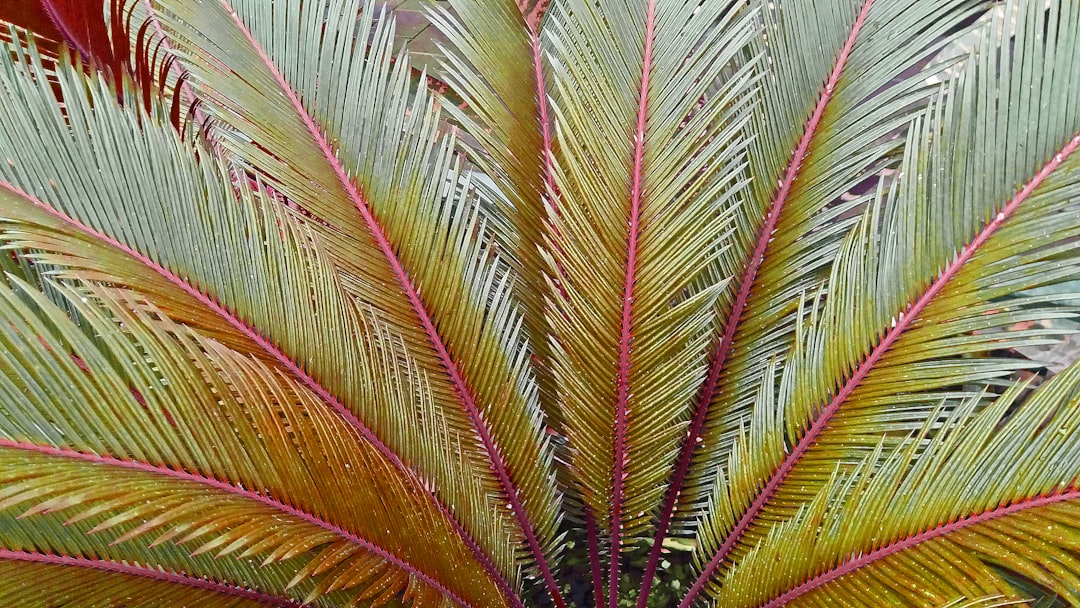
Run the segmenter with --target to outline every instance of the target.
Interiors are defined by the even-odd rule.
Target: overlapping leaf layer
[[[44,0],[19,23],[53,23],[44,36],[10,26],[0,39],[0,533],[0,604],[24,606],[610,606],[1080,606],[1080,362],[1055,375],[1018,353],[1059,340],[1076,314],[1063,296],[1080,272],[1080,4],[1073,0],[550,0],[454,0],[429,12],[445,41],[441,98],[396,46],[394,15],[377,3],[352,0]]]

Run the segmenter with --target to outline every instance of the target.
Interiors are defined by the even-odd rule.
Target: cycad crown
[[[397,51],[393,15],[358,0],[43,0],[41,7],[64,45],[13,26],[3,32],[0,95],[0,606],[58,606],[624,606],[1080,606],[1080,363],[1052,375],[1019,352],[1054,342],[1074,325],[1068,289],[1080,275],[1080,4],[1075,0],[552,0],[516,5],[508,0],[451,0],[428,14],[448,42],[437,89]]]

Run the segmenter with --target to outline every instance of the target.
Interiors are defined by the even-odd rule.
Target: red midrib
[[[323,154],[325,160],[332,168],[360,215],[390,267],[449,377],[462,406],[473,425],[487,454],[493,472],[510,504],[511,508],[533,554],[549,592],[558,608],[565,608],[565,604],[539,541],[503,458],[477,406],[473,395],[435,326],[431,316],[393,248],[384,230],[369,208],[369,204],[352,181],[327,140],[287,81],[247,28],[239,16],[225,0],[220,3],[229,13],[236,25],[273,75]],[[516,595],[511,595],[507,600],[515,604]]]
[[[1080,144],[1080,134],[1076,135],[1017,192],[971,242],[963,247],[957,256],[931,284],[927,290],[904,312],[899,315],[896,323],[845,383],[839,392],[823,410],[818,418],[771,477],[766,485],[695,582],[679,607],[687,608],[734,547],[738,541],[775,493],[780,484],[809,449],[841,406],[875,365],[932,300],[939,294],[960,269],[1033,192]]]
[[[698,395],[692,421],[681,449],[675,471],[662,508],[645,572],[637,606],[643,608],[647,605],[649,594],[662,551],[665,538],[698,442],[701,436],[710,406],[716,395],[720,376],[727,361],[744,311],[778,221],[815,136],[873,2],[867,0],[860,11],[842,48],[802,136],[793,153],[777,192],[770,207],[742,277],[739,289],[720,340],[713,351],[706,379]]]
[[[147,567],[112,561],[64,555],[55,555],[0,548],[0,560],[8,560],[64,566],[72,566],[141,577],[192,587],[282,608],[296,608],[301,606],[300,602],[279,597],[213,580],[194,577]]]
[[[543,168],[543,185],[545,192],[540,193],[541,217],[546,216],[547,210],[542,206],[546,203],[554,215],[560,215],[559,192],[555,179],[552,122],[547,96],[539,25],[539,21],[542,16],[543,2],[537,4],[536,23],[527,20],[531,48],[535,88],[537,99],[537,117],[542,139],[541,159]],[[545,385],[554,383],[550,368],[550,348],[544,344],[543,330],[539,330],[542,338],[533,340],[533,366],[543,394]],[[565,270],[557,261],[554,266],[557,276],[552,279],[557,293],[564,301],[570,300],[565,285]],[[552,247],[560,253],[565,253],[561,245],[559,229],[548,221],[545,225],[552,239]],[[563,432],[558,426],[562,423],[549,414],[553,413],[549,411],[547,423],[557,432]],[[548,307],[543,297],[540,302],[540,327],[546,327],[542,312]],[[538,270],[534,276],[542,285],[544,280],[543,270]],[[546,400],[542,393],[541,397],[542,405]],[[541,251],[538,246],[533,253]],[[542,234],[537,240],[544,239]]]
[[[809,592],[865,566],[917,545],[951,533],[961,529],[1026,510],[1066,501],[1080,499],[1080,490],[1072,489],[1052,494],[1024,499],[1011,504],[953,521],[897,541],[854,559],[844,562],[830,570],[818,575],[764,604],[761,608],[777,608]]]
[[[0,181],[0,187],[28,201],[48,214],[86,234],[119,250],[135,259],[207,307],[240,333],[255,343],[299,380],[302,384],[315,393],[334,411],[344,419],[385,458],[409,480],[411,484],[425,493],[488,573],[493,575],[496,583],[508,596],[512,605],[520,607],[520,601],[509,584],[471,536],[441,502],[383,442],[337,398],[260,333],[174,273],[138,251],[115,239],[67,215],[6,182]]]
[[[213,478],[138,461],[124,460],[66,449],[4,439],[0,439],[0,447],[22,450],[51,456],[116,467],[173,478],[210,487],[263,504],[344,538],[418,578],[445,595],[461,606],[471,608],[470,604],[431,576],[387,550],[339,526],[300,509],[255,492]]]
[[[547,191],[541,200],[546,200],[553,214],[557,216],[561,215],[559,202],[560,192],[555,178],[554,159],[553,126],[546,89],[546,81],[543,65],[543,54],[538,24],[530,26],[529,33],[532,55],[537,102],[538,119],[542,138],[543,181]],[[559,296],[565,301],[569,301],[569,295],[565,287],[566,274],[562,265],[556,262],[556,271],[558,276],[553,280]],[[557,226],[549,223],[548,227],[553,238],[552,246],[560,253],[565,253],[560,242],[561,236]],[[536,7],[541,13],[537,20],[542,17],[542,8],[547,6],[543,0]],[[549,361],[540,361],[541,366],[549,365]]]
[[[610,515],[610,535],[611,541],[608,589],[609,608],[617,608],[620,559],[622,544],[622,513],[624,498],[623,478],[625,474],[626,457],[627,409],[630,386],[631,353],[633,338],[633,311],[640,226],[640,211],[643,194],[643,170],[645,139],[648,115],[648,100],[655,29],[656,0],[649,0],[646,14],[642,71],[634,145],[626,267],[623,294],[620,343],[616,383],[617,387],[614,421],[614,434],[612,480],[612,503]]]

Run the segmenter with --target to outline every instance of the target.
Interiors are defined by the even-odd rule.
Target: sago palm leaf
[[[83,156],[86,167],[124,164],[132,180],[103,184],[86,174],[80,178],[77,165],[62,165],[14,156],[8,167],[13,174],[4,196],[5,215],[13,224],[7,233],[13,246],[34,248],[31,257],[59,267],[61,275],[133,286],[155,302],[175,309],[174,317],[224,344],[243,349],[279,368],[259,375],[288,373],[309,385],[304,394],[318,402],[319,385],[252,327],[294,314],[279,307],[295,300],[294,309],[307,312],[281,328],[287,332],[275,337],[286,344],[289,334],[315,356],[328,357],[347,365],[345,372],[394,372],[398,389],[385,385],[385,395],[399,398],[407,391],[417,391],[417,397],[399,405],[424,411],[432,400],[425,381],[408,381],[409,374],[422,377],[422,372],[392,342],[370,351],[381,361],[353,362],[365,353],[343,338],[360,335],[360,309],[349,307],[329,263],[303,227],[254,198],[243,183],[236,184],[246,206],[223,202],[232,192],[227,171],[196,161],[196,150],[180,142],[168,127],[139,127],[135,116],[106,104],[109,94],[100,88],[97,95],[80,94],[81,77],[66,68],[58,75],[62,86],[69,86],[67,121],[85,120],[77,133],[65,125],[47,85],[24,89],[26,106],[42,110],[19,112],[23,129],[50,123],[61,127],[52,134],[62,140],[42,149],[64,147]],[[405,512],[432,510],[452,539],[457,525],[429,496],[422,481],[404,468],[399,459],[347,410],[324,399],[319,406],[344,426],[336,432],[357,433],[426,505],[390,509]],[[48,193],[54,202],[87,219],[106,212],[126,219],[128,245],[98,232],[49,203],[16,188],[28,175],[41,172],[69,185],[71,193]],[[212,267],[187,257],[200,251],[216,251],[242,265]],[[431,425],[424,437],[430,447],[449,433],[421,415],[417,421]],[[339,353],[323,345],[317,335],[334,336],[347,351]],[[86,445],[97,452],[140,455],[129,448]],[[372,388],[387,384],[381,380],[343,377]],[[100,187],[112,187],[124,195],[103,196],[93,191]],[[367,342],[385,340],[385,331],[368,331]],[[95,148],[108,142],[113,150],[94,159]],[[236,477],[235,482],[262,489],[263,483]],[[391,402],[372,393],[367,398],[389,408]],[[345,501],[341,506],[356,516],[356,503]],[[380,528],[383,535],[400,526],[388,522]],[[194,436],[221,450],[212,437]],[[230,310],[217,303],[218,298],[234,302]],[[177,239],[167,239],[169,227],[177,231]],[[215,399],[210,392],[203,400],[210,407]],[[51,424],[39,422],[33,426],[47,430]],[[167,195],[186,190],[189,197]],[[343,451],[333,440],[328,449]],[[199,219],[202,209],[216,209]],[[266,455],[267,465],[277,459]],[[418,535],[431,538],[430,530]]]
[[[425,91],[410,91],[406,61],[389,66],[392,29],[382,20],[367,51],[357,45],[372,27],[370,9],[357,29],[358,2],[335,4],[326,24],[322,5],[218,4],[163,2],[157,12],[177,51],[190,58],[191,78],[211,116],[228,124],[220,143],[312,218],[340,270],[348,298],[377,317],[417,358],[432,384],[436,414],[453,431],[444,451],[422,438],[399,437],[400,416],[382,407],[364,414],[375,431],[395,438],[388,445],[435,483],[436,493],[460,514],[467,531],[482,541],[506,574],[515,578],[513,545],[524,538],[546,572],[544,554],[551,552],[557,518],[557,496],[547,481],[553,471],[518,326],[499,259],[471,234],[485,230],[473,192],[451,154],[454,141],[437,135],[438,118]],[[255,106],[264,108],[257,121],[236,109]],[[241,71],[250,75],[242,81],[233,76]],[[464,466],[445,467],[448,458]]]
[[[397,46],[393,15],[358,0],[44,0],[32,15],[48,15],[66,47],[11,26],[0,38],[0,271],[0,604],[16,606],[653,606],[1080,606],[1080,362],[1053,377],[1019,350],[1057,340],[1065,330],[1032,325],[1075,316],[1057,286],[1080,277],[1080,5],[1074,0],[614,0],[454,0],[429,15],[449,43],[440,77],[450,89],[446,99],[424,87]]]

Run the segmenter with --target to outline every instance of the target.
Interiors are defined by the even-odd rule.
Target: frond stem
[[[749,527],[769,502],[782,482],[814,443],[844,402],[855,390],[870,371],[932,300],[940,293],[960,269],[1054,170],[1080,146],[1080,134],[1077,134],[1032,177],[979,232],[971,242],[961,248],[957,255],[914,303],[898,316],[896,322],[824,409],[772,476],[749,508],[740,519],[721,547],[710,561],[680,604],[680,608],[688,608]]]
[[[559,192],[554,175],[553,123],[549,106],[538,22],[528,27],[531,49],[535,90],[537,99],[537,120],[542,139],[543,180],[545,192],[540,193],[540,204],[549,206],[551,214],[559,215]],[[545,298],[541,297],[536,311],[525,311],[531,326],[541,328],[534,333],[540,338],[531,338],[533,352],[532,365],[540,391],[541,406],[548,416],[547,422],[555,431],[564,432],[555,399],[555,379],[551,370],[551,351],[543,337],[549,328],[543,314],[547,307]],[[530,269],[527,263],[524,273],[527,282],[534,281],[542,288],[546,285],[543,268]],[[569,297],[564,286],[562,268],[558,267],[559,277],[554,283],[559,296],[565,300]],[[559,249],[559,230],[548,222],[546,226],[553,238],[555,248]],[[539,210],[542,218],[549,212],[543,207]],[[543,239],[541,227],[541,236],[535,237],[540,243]]]
[[[793,153],[758,235],[757,241],[744,270],[737,295],[727,319],[723,333],[712,353],[705,382],[700,389],[695,405],[693,418],[681,448],[674,475],[661,510],[652,546],[645,570],[637,607],[645,608],[672,518],[696,448],[702,434],[709,409],[718,391],[719,380],[728,358],[745,309],[781,214],[830,101],[874,0],[867,0],[861,9],[842,48],[800,140]]]
[[[5,439],[0,439],[0,448],[10,448],[62,458],[127,469],[145,473],[160,475],[217,489],[273,508],[291,516],[328,531],[357,545],[416,577],[445,595],[464,608],[473,608],[470,604],[437,580],[397,555],[339,526],[298,508],[279,501],[263,494],[248,490],[212,477],[139,461],[125,460],[67,449]]]
[[[231,596],[281,608],[296,608],[301,606],[300,602],[240,587],[210,579],[201,578],[142,566],[108,560],[94,559],[65,555],[57,555],[8,549],[0,547],[0,560],[10,560],[60,566],[71,566],[142,577],[210,591],[220,594]]]
[[[617,389],[615,410],[612,479],[612,501],[610,517],[610,554],[608,592],[608,608],[618,608],[618,586],[622,540],[622,512],[624,497],[623,484],[627,457],[626,443],[632,343],[633,339],[633,309],[636,278],[641,206],[643,195],[643,172],[645,139],[648,115],[648,101],[655,29],[656,0],[649,0],[646,14],[642,70],[634,145],[626,267],[622,308],[621,331],[616,383]]]
[[[353,182],[325,136],[286,79],[231,6],[224,0],[220,0],[247,41],[258,54],[287,97],[335,173],[366,225],[398,282],[445,370],[464,409],[473,425],[489,459],[491,469],[511,506],[512,511],[536,561],[547,588],[558,608],[566,606],[529,517],[503,457],[479,411],[472,393],[437,329],[431,315],[393,247],[385,231],[371,210],[369,202]],[[506,598],[513,603],[516,596]]]
[[[952,521],[896,541],[853,559],[844,562],[827,571],[822,573],[762,605],[761,608],[778,608],[805,594],[879,560],[922,543],[941,537],[961,529],[1026,510],[1066,501],[1080,499],[1080,489],[1072,488],[1045,495],[1028,498],[1013,502],[1007,505]]]

